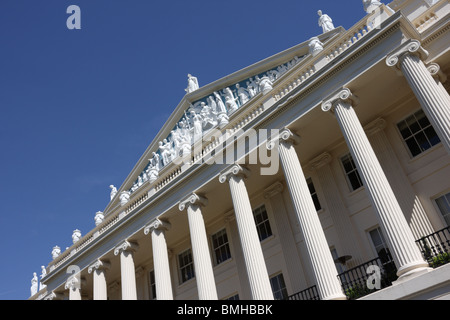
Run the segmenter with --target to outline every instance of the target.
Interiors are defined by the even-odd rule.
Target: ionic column
[[[328,153],[324,153],[311,161],[308,165],[309,170],[316,173],[318,179],[322,189],[328,209],[342,246],[339,254],[346,255],[352,255],[352,260],[347,264],[356,266],[364,262],[361,256],[361,252],[364,252],[360,246],[361,241],[353,226],[348,210],[343,201],[338,187],[335,180],[330,164],[332,160],[332,156]]]
[[[148,235],[151,232],[153,257],[156,291],[157,300],[173,300],[173,295],[169,263],[168,250],[165,235],[165,231],[170,229],[171,225],[167,222],[157,219],[144,228],[144,234]]]
[[[305,244],[309,255],[311,259],[311,263],[317,286],[321,299],[326,300],[331,300],[346,299],[341,286],[337,277],[338,273],[334,262],[314,204],[301,166],[296,152],[294,148],[294,143],[298,142],[299,137],[295,135],[288,129],[283,129],[279,135],[279,140],[271,140],[267,148],[274,149],[278,143],[278,150],[286,181],[297,217],[305,240]]]
[[[110,263],[102,260],[98,260],[87,269],[89,274],[93,273],[93,300],[107,300],[107,289],[106,272],[110,267]]]
[[[65,289],[69,289],[69,300],[82,300],[81,293],[81,280],[78,275],[74,275],[69,278],[65,284]]]
[[[122,300],[137,300],[136,279],[134,259],[133,254],[140,247],[135,243],[124,240],[120,245],[115,248],[114,253],[116,256],[120,254],[121,278]]]
[[[233,165],[232,167],[222,172],[218,178],[221,183],[229,182],[230,189],[237,223],[245,262],[249,280],[253,300],[272,300],[274,299],[266,266],[254,219],[253,213],[245,183],[243,179],[249,175],[249,171],[239,165]]]
[[[388,181],[352,106],[353,96],[349,89],[343,88],[324,100],[322,106],[322,111],[328,111],[333,110],[343,134],[360,174],[367,192],[378,218],[380,226],[384,232],[396,265],[398,269],[397,276],[402,277],[417,272],[427,270],[428,265],[424,260],[416,244],[412,233]]]
[[[423,110],[429,119],[446,149],[450,154],[450,107],[449,96],[446,91],[441,89],[432,76],[422,60],[428,56],[428,52],[422,48],[420,42],[416,40],[408,40],[388,56],[386,60],[387,65],[391,67],[395,66],[400,69],[421,105]]]
[[[179,210],[183,211],[187,209],[193,257],[199,297],[200,300],[216,300],[218,299],[210,253],[204,221],[201,210],[201,206],[205,205],[207,200],[206,199],[195,194],[192,194],[179,203]]]

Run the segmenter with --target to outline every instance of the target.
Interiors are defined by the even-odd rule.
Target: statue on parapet
[[[323,28],[323,33],[325,33],[327,32],[335,29],[332,19],[326,14],[323,14],[321,10],[318,11],[319,19],[319,26]]]
[[[363,0],[364,10],[369,14],[376,10],[378,7],[382,5],[383,4],[379,1],[375,0]]]
[[[187,89],[184,90],[188,93],[189,93],[193,92],[199,89],[199,86],[198,79],[190,74],[188,74],[188,85]]]

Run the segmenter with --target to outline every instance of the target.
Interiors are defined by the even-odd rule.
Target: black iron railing
[[[428,262],[431,267],[435,268],[441,266],[450,262],[450,227],[447,227],[434,233],[424,237],[416,241],[421,251],[423,256]]]
[[[309,288],[299,292],[295,294],[288,297],[288,300],[320,300],[320,295],[319,297],[318,291],[316,286],[313,286]]]
[[[398,272],[392,259],[387,260],[387,263],[383,263],[379,257],[351,269],[338,275],[340,281],[344,292],[348,299],[354,300],[379,290],[387,287],[391,285],[393,281],[397,279],[396,273]]]

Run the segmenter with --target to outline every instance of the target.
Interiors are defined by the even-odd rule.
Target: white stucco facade
[[[396,0],[388,5],[380,5],[349,30],[338,27],[289,49],[200,88],[190,78],[187,93],[121,186],[112,192],[111,201],[96,217],[96,226],[49,263],[42,281],[45,286],[29,299],[73,299],[212,300],[233,298],[263,300],[291,297],[312,287],[318,298],[326,300],[347,300],[348,292],[338,275],[380,257],[380,252],[389,252],[389,265],[395,265],[397,277],[393,284],[361,299],[448,299],[450,294],[450,264],[433,269],[425,259],[417,240],[449,227],[440,202],[450,193],[450,101],[447,78],[450,73],[450,1]],[[236,106],[227,98],[227,87],[235,91]],[[195,139],[198,113],[202,115],[199,140]],[[252,80],[258,84],[259,92],[250,93]],[[70,279],[69,266],[77,266],[78,270]],[[214,118],[203,108],[215,106]],[[232,149],[236,151],[237,157],[228,162]],[[221,107],[216,92],[224,93]],[[173,137],[189,135],[189,142]],[[172,145],[165,154],[165,143]]]

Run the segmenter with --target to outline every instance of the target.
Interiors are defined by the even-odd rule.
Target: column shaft
[[[253,300],[272,300],[274,299],[265,262],[254,219],[252,209],[243,177],[240,173],[244,170],[239,166],[235,165],[232,169],[222,174],[219,179],[222,183],[228,180],[230,189],[237,223],[241,242],[242,249],[246,266]]]
[[[279,154],[283,168],[287,185],[290,193],[293,204],[305,241],[306,246],[311,260],[312,267],[316,280],[317,287],[320,295],[323,300],[339,299],[347,299],[343,293],[341,286],[337,277],[338,274],[313,201],[301,166],[293,144],[290,140],[293,135],[289,130],[283,130],[280,135]]]
[[[373,207],[379,219],[380,225],[386,236],[395,262],[398,268],[398,275],[401,276],[407,273],[422,270],[429,265],[424,260],[415,242],[414,238],[393,192],[364,131],[351,104],[343,99],[336,99],[334,105],[334,111],[348,146],[353,157],[371,201]],[[346,88],[344,96],[348,97],[352,95]]]
[[[180,210],[184,210],[185,206],[187,209],[192,249],[195,271],[199,297],[200,300],[218,300],[217,292],[208,242],[205,225],[200,205],[205,202],[198,196],[194,194],[180,203]]]
[[[101,269],[99,269],[94,271],[93,279],[94,293],[94,300],[107,300],[107,287],[105,270]]]
[[[154,229],[151,234],[152,242],[153,257],[155,277],[157,300],[173,300],[173,296],[170,272],[169,262],[167,245],[164,230],[158,229]]]
[[[137,244],[126,241],[123,241],[114,251],[115,256],[120,254],[121,277],[122,300],[137,300],[136,280],[135,267],[133,252],[138,248]]]

